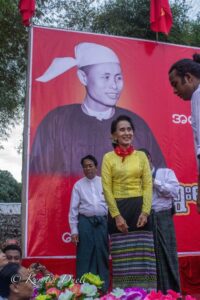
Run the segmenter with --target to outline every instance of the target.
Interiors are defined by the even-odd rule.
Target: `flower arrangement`
[[[70,274],[64,274],[60,276],[46,276],[38,280],[34,292],[33,299],[38,300],[177,300],[182,299],[181,295],[172,290],[168,290],[167,296],[160,291],[152,291],[148,294],[144,289],[140,288],[132,287],[123,289],[119,288],[114,289],[113,291],[105,295],[101,296],[100,291],[104,282],[100,278],[99,276],[91,273],[87,273],[82,276],[79,283],[76,282]],[[186,300],[195,300],[197,299],[188,295],[183,298]]]
[[[62,300],[71,300],[69,299],[77,300],[75,299],[86,300],[99,299],[100,294],[99,290],[100,290],[104,282],[100,278],[99,276],[91,273],[87,273],[82,276],[79,284],[73,279],[72,275],[66,274],[59,276],[55,275],[55,276],[51,275],[43,277],[36,282],[33,299],[38,300],[51,300],[55,299]]]
[[[167,295],[164,295],[161,291],[155,292],[157,291],[152,291],[148,293],[144,290],[142,288],[138,288],[132,287],[133,288],[129,288],[121,289],[117,288],[110,293],[100,298],[102,300],[181,300],[182,296],[178,293],[172,290],[168,290],[168,291]],[[195,300],[197,299],[192,297],[188,295],[183,298],[186,300]]]

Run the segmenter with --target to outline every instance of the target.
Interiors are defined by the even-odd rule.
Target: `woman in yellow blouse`
[[[112,269],[113,287],[142,287],[148,290],[156,288],[156,264],[154,251],[153,236],[148,219],[151,210],[152,190],[152,177],[148,160],[143,152],[138,151],[133,148],[132,144],[134,136],[134,126],[131,120],[128,116],[120,116],[111,123],[111,132],[114,145],[114,151],[106,153],[104,156],[102,166],[102,179],[104,194],[108,205],[109,213],[108,225],[111,241]]]

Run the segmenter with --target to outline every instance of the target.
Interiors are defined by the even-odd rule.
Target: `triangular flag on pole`
[[[20,0],[19,3],[19,10],[21,14],[22,18],[22,21],[25,26],[29,26],[30,24],[30,20],[33,16],[35,11],[35,0]]]
[[[157,32],[161,32],[167,34],[169,33],[171,28],[173,19],[170,7],[168,0],[151,0],[150,5],[150,26],[151,30]]]

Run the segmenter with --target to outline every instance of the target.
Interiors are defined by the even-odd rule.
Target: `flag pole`
[[[156,32],[156,40],[158,43],[158,32]]]
[[[21,219],[22,245],[23,257],[27,259],[27,232],[28,224],[27,226],[28,218],[27,214],[28,208],[28,179],[29,181],[28,174],[28,158],[29,148],[30,126],[30,106],[31,84],[31,80],[32,82],[31,73],[31,65],[32,47],[33,29],[33,25],[31,24],[28,28],[28,61],[27,65],[26,88],[26,92],[25,109],[24,118],[23,141],[23,150],[22,157],[23,155],[22,176],[22,198]]]

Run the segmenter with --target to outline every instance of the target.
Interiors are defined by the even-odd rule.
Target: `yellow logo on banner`
[[[179,194],[178,198],[174,200],[176,215],[186,215],[190,214],[190,208],[189,204],[193,203],[195,204],[197,200],[197,193],[198,187],[196,183],[190,184],[186,184],[180,183],[180,187]]]

